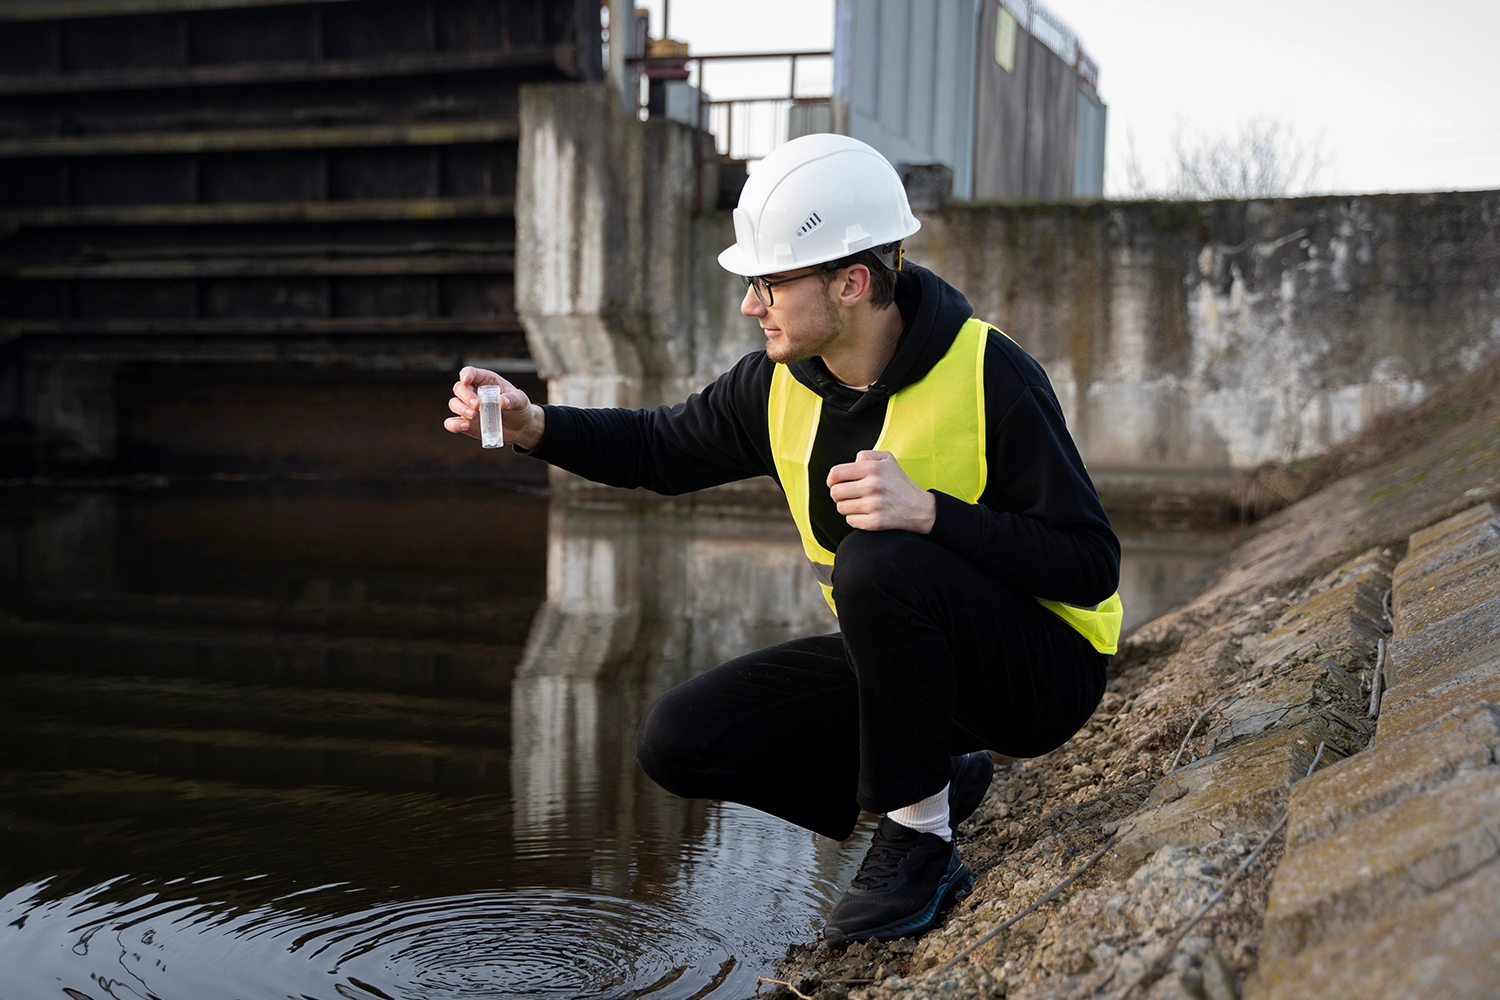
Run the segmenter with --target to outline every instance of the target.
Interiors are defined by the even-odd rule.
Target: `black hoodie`
[[[1119,545],[1067,428],[1059,405],[1043,369],[1013,341],[992,331],[985,353],[988,485],[976,506],[939,492],[931,539],[969,558],[1009,586],[1031,596],[1085,606],[1101,603],[1118,588]],[[767,408],[774,363],[760,350],[747,356],[684,403],[647,410],[546,406],[546,431],[533,456],[598,483],[674,495],[761,475],[777,478],[769,437]],[[817,357],[789,365],[793,377],[825,399],[809,468],[811,523],[820,543],[832,550],[851,530],[822,486],[832,465],[852,461],[859,450],[874,446],[890,395],[924,377],[948,349],[972,309],[962,294],[925,268],[909,265],[897,278],[896,301],[905,325],[895,353],[876,383],[864,392],[843,386]]]

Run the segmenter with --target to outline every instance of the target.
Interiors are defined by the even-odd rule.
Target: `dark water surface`
[[[664,689],[740,651],[833,627],[783,512],[567,505],[483,486],[358,487],[238,483],[127,490],[0,489],[0,1000],[236,998],[746,997],[789,942],[811,938],[864,852],[861,837],[836,845],[739,806],[672,799],[641,776],[631,753],[636,721]],[[1134,618],[1227,542],[1207,535],[1178,546],[1151,535],[1125,571]]]

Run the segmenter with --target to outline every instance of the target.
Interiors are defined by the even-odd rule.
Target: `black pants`
[[[650,778],[676,795],[727,800],[752,806],[837,840],[851,834],[861,808],[880,814],[918,801],[945,787],[952,755],[987,748],[1015,757],[1037,756],[1060,746],[1087,720],[1104,692],[1108,657],[1032,598],[1008,589],[961,556],[921,536],[901,531],[854,531],[839,545],[833,584],[842,633],[795,640],[735,658],[670,690],[649,708],[637,733],[636,756]]]

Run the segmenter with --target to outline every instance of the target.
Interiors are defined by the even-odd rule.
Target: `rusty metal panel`
[[[434,372],[476,357],[498,358],[519,371],[531,365],[513,299],[517,89],[524,81],[602,78],[596,0],[0,0],[0,373],[22,371],[28,363],[264,364],[295,379],[300,366],[320,365],[320,378],[356,370]]]
[[[61,27],[56,24],[7,24],[0,31],[0,75],[53,73],[61,69]]]
[[[323,58],[341,59],[436,51],[436,26],[432,4],[411,3],[407,0],[386,0],[382,2],[326,8],[323,13]]]
[[[284,8],[233,10],[197,13],[191,17],[178,19],[186,26],[184,32],[189,40],[189,58],[184,61],[196,65],[311,60],[322,56],[320,8],[298,6]]]
[[[152,15],[140,17],[67,22],[60,26],[60,68],[63,72],[86,70],[117,70],[134,68],[180,66],[189,62],[183,20],[173,15]]]
[[[181,158],[159,157],[104,157],[79,160],[69,165],[70,182],[66,190],[67,203],[82,205],[118,205],[142,203],[171,204],[191,203],[197,200],[197,170],[194,161]]]

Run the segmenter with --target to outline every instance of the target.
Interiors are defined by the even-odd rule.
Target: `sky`
[[[1132,146],[1149,186],[1166,183],[1175,136],[1231,137],[1253,119],[1271,119],[1289,128],[1297,145],[1326,162],[1310,187],[1314,191],[1361,192],[1500,188],[1500,0],[1428,0],[1421,4],[1383,0],[1260,0],[1253,4],[1212,0],[1048,0],[1047,6],[1071,26],[1100,67],[1100,93],[1108,108],[1106,194],[1127,195],[1126,160]],[[832,48],[834,0],[766,0],[733,4],[718,0],[670,0],[670,32],[700,53]],[[786,88],[786,69],[761,62],[737,74],[723,67],[711,67],[707,87],[712,97],[761,96]],[[809,67],[804,79],[809,88],[829,86],[832,72]],[[660,35],[662,0],[637,0],[653,12],[652,35]]]

